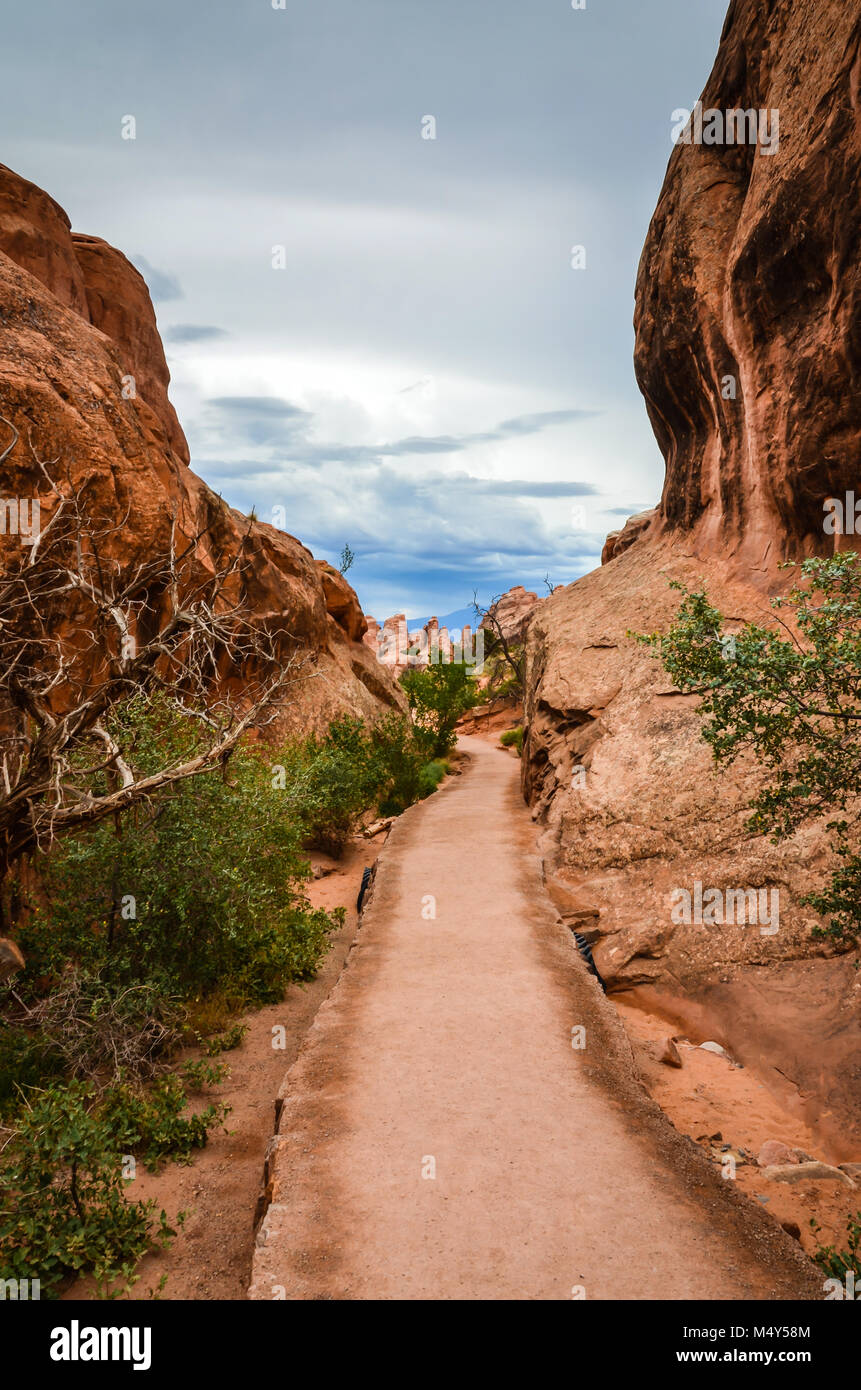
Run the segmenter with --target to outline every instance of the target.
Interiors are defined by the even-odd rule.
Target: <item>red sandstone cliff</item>
[[[98,238],[71,233],[68,216],[45,192],[0,165],[0,412],[20,430],[19,442],[3,464],[0,488],[4,497],[38,497],[47,491],[31,451],[68,475],[101,514],[127,520],[117,558],[128,565],[166,545],[172,508],[176,508],[180,534],[188,539],[209,528],[197,548],[197,561],[206,573],[243,547],[248,559],[243,596],[258,618],[280,619],[309,659],[286,721],[302,727],[321,724],[342,710],[371,715],[383,706],[404,704],[398,689],[361,640],[366,625],[354,590],[329,566],[317,562],[302,543],[266,524],[251,523],[226,504],[188,468],[189,449],[167,393],[169,375],[146,283],[125,256]],[[1,425],[3,449],[10,433]]]
[[[751,836],[745,824],[758,773],[750,764],[714,773],[693,698],[675,695],[663,670],[627,634],[669,627],[679,601],[667,581],[705,584],[722,612],[739,619],[762,616],[770,594],[787,582],[778,562],[834,548],[823,528],[823,500],[857,487],[861,425],[861,213],[857,193],[861,163],[861,0],[733,0],[703,99],[705,108],[779,108],[780,147],[770,156],[751,148],[681,144],[674,150],[641,260],[636,292],[636,373],[667,468],[660,506],[608,538],[603,567],[544,600],[529,625],[523,784],[540,829],[551,889],[563,918],[590,935],[599,967],[613,988],[650,986],[677,999],[689,993],[707,1002],[742,1056],[769,1055],[786,1080],[852,1125],[850,1098],[858,1087],[857,977],[851,959],[810,938],[813,913],[799,900],[824,880],[829,863],[822,829],[808,826],[778,845]],[[669,893],[698,881],[724,890],[742,885],[780,889],[780,930],[770,937],[747,925],[712,928],[672,923]]]
[[[751,109],[780,113],[777,151],[768,155],[747,144],[676,146],[642,255],[636,289],[636,373],[667,467],[657,529],[683,536],[700,551],[734,552],[749,569],[824,550],[822,499],[856,487],[861,427],[861,294],[859,180],[861,173],[861,4],[854,0],[731,0],[715,64],[701,99],[706,110]]]

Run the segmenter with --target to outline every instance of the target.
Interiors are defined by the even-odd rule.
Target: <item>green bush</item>
[[[323,738],[311,736],[294,748],[285,750],[278,760],[286,769],[291,813],[304,829],[304,843],[338,858],[366,810],[375,804],[379,788],[379,776],[372,764],[371,741],[363,719],[346,717],[333,721]]]
[[[509,747],[513,746],[517,749],[518,755],[522,755],[524,732],[523,726],[518,726],[512,729],[504,731],[500,736],[500,743],[505,747]]]
[[[439,762],[429,763],[425,749],[410,721],[400,715],[392,714],[375,726],[372,732],[372,762],[378,778],[378,811],[381,816],[396,815],[434,791],[447,770],[446,764]]]
[[[847,1249],[839,1250],[833,1246],[819,1246],[812,1257],[828,1277],[844,1282],[849,1271],[854,1274],[856,1288],[861,1286],[861,1210],[848,1218],[847,1225]],[[812,1217],[810,1223],[813,1234],[818,1234],[820,1228]]]
[[[287,981],[312,978],[335,923],[328,914],[310,907],[303,889],[310,870],[302,850],[302,826],[289,816],[273,788],[268,759],[252,749],[236,751],[225,773],[205,774],[121,818],[119,826],[102,825],[59,845],[44,861],[41,889],[30,921],[18,933],[28,967],[18,979],[18,991],[43,992],[45,979],[56,984],[70,960],[112,993],[146,983],[165,999],[198,1000],[218,991],[236,1008],[279,1001]],[[147,770],[148,752],[161,734],[167,741],[188,734],[168,723],[159,731],[147,711],[137,712],[141,770]]]
[[[65,1283],[77,1275],[92,1270],[103,1292],[120,1292],[132,1282],[135,1264],[154,1245],[166,1246],[175,1233],[162,1209],[156,1218],[154,1201],[128,1201],[124,1194],[121,1158],[112,1129],[94,1103],[94,1087],[75,1081],[68,1086],[43,1091],[23,1111],[4,1151],[0,1180],[0,1279],[40,1280],[42,1296],[55,1297]]]
[[[440,759],[424,764],[420,770],[419,779],[419,800],[431,794],[450,770],[448,762]]]
[[[460,718],[470,709],[475,707],[482,698],[469,668],[465,663],[434,663],[425,668],[410,668],[402,674],[401,681],[413,713],[417,739],[432,759],[444,758],[453,749],[456,739],[455,728]]]
[[[303,847],[316,843],[337,852],[366,813],[386,807],[391,815],[432,791],[446,771],[444,762],[432,762],[408,719],[394,713],[372,726],[352,717],[335,720],[325,735],[292,743],[280,751],[238,748],[222,772],[200,775],[107,823],[60,843],[39,862],[40,878],[25,908],[17,937],[28,963],[11,988],[0,989],[0,1111],[10,1135],[0,1160],[0,1278],[37,1279],[49,1298],[79,1273],[92,1271],[106,1294],[127,1289],[139,1258],[155,1244],[166,1244],[175,1233],[153,1203],[127,1201],[120,1157],[134,1154],[154,1168],[171,1159],[187,1162],[229,1111],[218,1101],[189,1113],[187,1095],[223,1080],[225,1066],[201,1058],[165,1074],[165,1065],[180,1043],[194,1038],[210,1058],[239,1044],[246,1029],[229,1015],[248,1006],[279,1001],[289,980],[311,978],[345,912],[312,909],[304,889],[311,872]],[[120,713],[137,776],[154,770],[178,752],[194,752],[195,725],[167,707],[132,701]]]
[[[187,1083],[195,1089],[223,1080],[226,1069],[207,1071],[192,1063],[192,1070],[160,1077],[147,1089],[139,1089],[119,1081],[106,1090],[100,1102],[98,1115],[117,1153],[140,1154],[147,1167],[155,1171],[169,1158],[182,1163],[191,1162],[192,1150],[205,1146],[210,1130],[226,1118],[230,1108],[219,1102],[212,1103],[199,1113],[184,1114],[188,1102]]]
[[[684,595],[674,623],[666,634],[638,634],[638,640],[653,650],[680,692],[699,694],[703,734],[718,765],[728,765],[749,750],[767,779],[751,803],[750,831],[769,834],[774,843],[790,835],[803,824],[830,813],[831,844],[841,863],[823,890],[800,898],[829,920],[825,927],[813,927],[813,936],[828,936],[847,947],[861,938],[861,866],[858,788],[861,775],[861,743],[857,737],[861,709],[861,566],[856,552],[844,551],[826,559],[811,558],[796,566],[804,582],[771,602],[776,613],[769,625],[748,622],[728,633],[724,619],[703,590],[689,591],[675,580],[670,585]],[[789,610],[787,622],[778,610]]]
[[[405,716],[393,712],[370,726],[359,718],[345,717],[333,722],[323,738],[311,737],[278,753],[277,764],[283,768],[291,815],[304,826],[304,844],[338,857],[367,812],[375,808],[380,816],[396,815],[434,790],[444,772],[428,772],[428,742]]]
[[[10,1024],[0,1019],[0,1122],[20,1107],[20,1089],[42,1086],[63,1074],[63,1060],[49,1039],[41,1032]]]

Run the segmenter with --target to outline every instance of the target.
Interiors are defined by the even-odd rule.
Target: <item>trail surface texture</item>
[[[694,1143],[674,1131],[637,1081],[625,1033],[544,893],[529,814],[520,799],[517,760],[474,737],[460,742],[471,758],[465,772],[399,819],[380,858],[371,898],[346,968],[322,1006],[282,1087],[278,1127],[268,1159],[270,1205],[258,1233],[250,1297],[264,1299],[704,1299],[822,1297],[821,1277],[771,1217],[735,1192]]]

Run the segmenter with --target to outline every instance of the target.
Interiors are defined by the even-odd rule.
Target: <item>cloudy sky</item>
[[[75,229],[103,236],[133,258],[149,281],[171,368],[173,399],[190,442],[193,467],[233,504],[279,524],[336,564],[345,543],[356,553],[350,577],[369,613],[445,614],[518,583],[568,582],[597,564],[604,534],[659,496],[663,467],[633,376],[631,319],[637,262],[671,150],[672,111],[695,103],[716,55],[727,0],[587,0],[583,11],[562,0],[43,0],[6,11],[1,102],[4,162],[48,190],[68,211]],[[571,268],[574,246],[585,247],[585,269]]]

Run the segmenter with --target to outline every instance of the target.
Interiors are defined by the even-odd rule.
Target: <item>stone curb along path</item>
[[[253,1299],[822,1299],[822,1276],[772,1218],[723,1179],[696,1145],[676,1132],[640,1086],[622,1025],[586,969],[543,888],[531,821],[520,797],[517,760],[478,739],[462,739],[471,759],[467,771],[399,818],[380,857],[373,892],[346,967],[320,1010],[280,1091],[276,1128],[267,1157],[265,1212],[258,1231],[249,1296]]]

